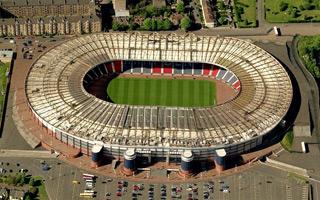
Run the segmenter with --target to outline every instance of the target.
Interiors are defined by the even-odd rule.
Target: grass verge
[[[293,140],[294,138],[293,131],[291,130],[287,132],[281,142],[280,142],[283,148],[290,152],[292,151]]]

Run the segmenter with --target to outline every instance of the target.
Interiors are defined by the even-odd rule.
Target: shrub
[[[183,2],[182,1],[178,3],[177,3],[176,7],[176,11],[181,14],[182,13],[186,12],[185,11],[185,6]]]

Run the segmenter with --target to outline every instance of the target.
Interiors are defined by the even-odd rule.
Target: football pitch
[[[108,100],[118,104],[142,105],[165,106],[190,107],[212,106],[216,104],[216,87],[214,82],[205,80],[179,79],[155,78],[131,78],[119,77],[114,79],[109,83],[107,88]]]

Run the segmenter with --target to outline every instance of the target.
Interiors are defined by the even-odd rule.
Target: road
[[[48,151],[44,151],[28,150],[12,150],[0,149],[0,157],[15,157],[32,158],[53,158],[58,157],[54,154],[50,154],[52,153]]]

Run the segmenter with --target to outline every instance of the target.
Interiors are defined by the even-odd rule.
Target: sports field
[[[215,105],[216,89],[214,82],[205,80],[179,79],[171,79],[163,78],[159,79],[141,78],[129,78],[119,77],[114,79],[108,84],[107,93],[110,101],[119,104],[142,105],[155,105],[168,106],[189,107],[206,106]]]

